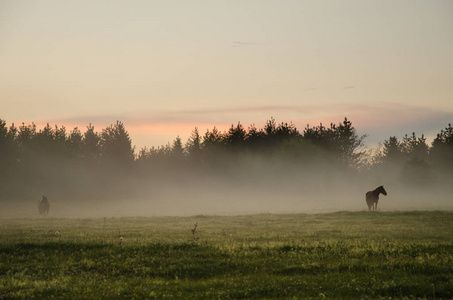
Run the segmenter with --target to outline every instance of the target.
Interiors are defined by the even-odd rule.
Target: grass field
[[[203,298],[239,299],[244,298],[402,298],[453,299],[453,211],[416,211],[410,212],[342,212],[323,214],[304,214],[233,216],[158,217],[142,218],[58,219],[51,218],[19,219],[0,219],[0,299],[13,299],[86,298],[90,299]]]

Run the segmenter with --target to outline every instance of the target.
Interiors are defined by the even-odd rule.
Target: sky
[[[117,1],[85,0],[0,0],[0,119],[18,125],[36,123],[40,129],[47,123],[66,127],[68,132],[77,126],[83,133],[91,122],[98,132],[118,120],[124,123],[137,150],[165,145],[179,136],[185,141],[195,127],[202,133],[215,126],[223,131],[240,121],[246,128],[252,124],[261,129],[272,116],[278,122],[293,122],[301,132],[305,127],[341,122],[346,116],[361,134],[368,134],[364,144],[374,145],[392,136],[402,137],[413,132],[432,138],[453,121],[453,1],[386,0],[378,1],[356,0],[334,1],[321,0],[305,1],[277,0],[273,1],[219,0],[202,1],[142,0]]]

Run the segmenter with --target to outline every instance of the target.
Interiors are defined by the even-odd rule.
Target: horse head
[[[379,192],[385,195],[386,197],[387,193],[383,186],[380,186],[379,188]]]

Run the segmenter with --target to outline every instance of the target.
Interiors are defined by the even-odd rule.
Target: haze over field
[[[379,209],[451,209],[451,135],[449,123],[453,123],[453,2],[448,0],[432,1],[295,1],[156,1],[134,0],[126,2],[99,1],[3,0],[0,5],[0,120],[4,122],[1,132],[1,200],[8,208],[1,211],[4,216],[35,216],[37,200],[47,194],[52,206],[52,216],[105,216],[169,214],[233,214],[271,212],[307,212],[366,209],[364,193],[383,184],[390,195],[381,197]],[[289,132],[255,134],[249,129],[265,129],[270,118],[290,124]],[[353,123],[352,138],[340,130],[317,127],[314,134],[304,130],[334,123],[338,129],[346,116]],[[189,151],[195,127],[199,129],[201,156]],[[125,130],[116,136],[117,120]],[[234,131],[239,121],[245,132]],[[235,137],[243,133],[237,149]]]
[[[47,195],[51,204],[51,215],[62,217],[100,216],[230,214],[313,212],[366,209],[365,193],[383,184],[390,195],[382,197],[378,208],[386,210],[403,209],[451,209],[453,138],[453,126],[440,131],[431,147],[424,137],[408,136],[399,141],[395,136],[384,142],[382,149],[375,154],[361,150],[365,136],[359,136],[349,119],[327,127],[322,126],[308,127],[301,132],[291,123],[277,123],[271,118],[264,128],[244,128],[240,122],[223,134],[214,128],[202,136],[195,129],[185,145],[178,137],[168,146],[141,150],[135,157],[131,140],[124,124],[118,122],[97,134],[91,126],[85,133],[75,130],[67,134],[64,128],[47,126],[39,131],[33,125],[7,128],[4,121],[0,122],[0,139],[3,145],[2,164],[1,200],[6,204],[2,214],[7,217],[36,215],[37,195]]]

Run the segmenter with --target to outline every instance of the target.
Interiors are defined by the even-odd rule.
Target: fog
[[[222,133],[214,128],[201,136],[196,128],[185,145],[178,137],[171,145],[134,152],[130,138],[123,124],[119,121],[97,133],[90,124],[84,134],[76,128],[68,134],[65,128],[48,125],[39,132],[34,124],[7,128],[5,122],[0,119],[0,198],[1,218],[38,217],[38,202],[45,195],[50,203],[50,218],[216,215],[299,213],[313,213],[368,210],[365,199],[365,193],[383,185],[389,195],[381,195],[377,209],[381,211],[408,210],[449,210],[453,208],[453,158],[452,153],[453,129],[451,125],[440,133],[429,148],[424,137],[406,136],[400,141],[395,136],[384,142],[381,149],[369,152],[363,151],[364,136],[358,136],[355,129],[347,118],[337,125],[308,127],[301,133],[290,123],[277,124],[272,117],[261,130],[251,126],[247,130],[239,123]]]
[[[387,197],[381,194],[378,206],[378,211],[413,210],[451,210],[453,206],[451,195],[451,185],[439,180],[432,182],[427,187],[412,185],[402,180],[398,170],[394,171],[395,176],[374,170],[357,171],[343,168],[330,163],[310,162],[296,163],[287,159],[268,159],[251,155],[228,163],[224,161],[217,167],[201,168],[153,169],[152,174],[135,174],[125,177],[117,171],[102,174],[102,178],[95,179],[74,172],[75,177],[70,177],[71,171],[66,174],[65,182],[71,182],[70,186],[49,184],[35,185],[29,192],[35,195],[3,201],[0,217],[7,218],[43,217],[38,215],[38,202],[44,194],[48,197],[51,206],[49,218],[90,218],[113,217],[152,216],[230,215],[252,214],[307,213],[320,213],[340,211],[363,211],[368,210],[365,200],[365,193],[383,185],[388,193]]]

